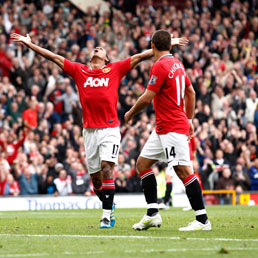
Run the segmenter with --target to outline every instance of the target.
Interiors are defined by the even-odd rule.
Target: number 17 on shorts
[[[112,154],[111,158],[117,158],[117,157],[119,150],[119,145],[117,144],[113,144]]]

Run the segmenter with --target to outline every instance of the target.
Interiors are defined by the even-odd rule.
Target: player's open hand
[[[188,44],[189,42],[189,41],[186,37],[183,37],[179,38],[179,46],[183,46]]]
[[[31,39],[28,33],[26,36],[27,37],[18,34],[16,33],[12,33],[10,37],[11,37],[12,40],[16,42],[25,44],[26,45],[30,45],[31,43]]]
[[[171,34],[171,45],[172,47],[177,45],[182,46],[184,46],[189,43],[189,40],[185,37],[177,38],[173,38],[173,34]]]

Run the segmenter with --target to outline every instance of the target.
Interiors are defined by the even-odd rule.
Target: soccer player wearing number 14
[[[140,176],[145,197],[147,204],[147,213],[140,222],[133,225],[133,228],[137,230],[145,230],[151,227],[159,227],[162,222],[161,216],[158,212],[157,195],[157,183],[153,172],[151,166],[158,161],[166,161],[168,165],[173,167],[178,176],[183,182],[185,186],[188,198],[196,216],[195,220],[185,227],[179,228],[180,231],[206,230],[211,230],[211,224],[208,219],[204,205],[200,185],[192,170],[190,161],[188,139],[193,136],[193,130],[192,119],[194,114],[195,102],[195,93],[191,84],[186,74],[182,63],[170,54],[171,40],[169,33],[163,29],[155,32],[152,38],[152,48],[156,61],[151,70],[149,83],[145,92],[137,101],[133,107],[125,114],[125,121],[129,122],[137,113],[143,109],[154,100],[154,106],[156,118],[156,127],[143,148],[136,165],[137,171]]]

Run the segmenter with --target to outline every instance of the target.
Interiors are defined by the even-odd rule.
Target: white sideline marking
[[[177,248],[174,248],[170,249],[163,249],[157,250],[153,249],[137,251],[135,250],[125,250],[126,253],[133,253],[140,252],[144,253],[161,252],[172,252],[185,251],[183,252],[192,251],[218,251],[221,249],[219,248],[209,248],[193,249],[181,248],[175,249]],[[226,248],[227,250],[232,251],[239,251],[254,250],[258,250],[258,248],[253,247],[255,248],[249,247],[251,248],[239,247],[240,248],[236,247],[231,248]]]
[[[73,252],[53,253],[37,253],[17,254],[1,254],[0,257],[24,257],[39,256],[68,255],[85,255],[100,254],[105,252],[103,251],[92,251],[87,252]],[[123,252],[128,253],[140,253],[138,252],[144,253],[163,252],[176,252],[181,251],[179,252],[184,252],[191,251],[189,252],[198,251],[198,252],[202,251],[206,252],[207,251],[218,251],[221,249],[219,248],[207,248],[197,249],[177,248],[179,249],[173,248],[175,249],[163,249],[157,250],[153,249],[145,250],[137,250],[139,251],[133,250],[126,250]],[[238,248],[227,248],[228,251],[243,251],[258,250],[258,248],[244,248],[240,247]]]
[[[50,254],[46,253],[30,253],[28,254],[4,254],[0,255],[0,257],[24,257],[39,256],[45,256]]]
[[[202,241],[223,241],[244,242],[258,242],[258,239],[247,239],[227,238],[201,238],[181,237],[165,237],[145,236],[126,236],[120,235],[122,236],[116,235],[115,236],[109,235],[48,235],[44,234],[40,235],[36,234],[0,234],[0,236],[15,237],[43,237],[62,238],[60,237],[67,238],[120,238],[124,238],[129,239],[127,238],[138,239],[156,239],[181,240]]]
[[[0,257],[23,257],[40,256],[48,256],[52,255],[50,256],[57,255],[79,255],[81,254],[86,255],[97,254],[104,253],[104,251],[92,251],[94,252],[88,251],[90,252],[79,252],[81,253],[71,252],[55,253],[35,253],[19,254],[1,254]]]

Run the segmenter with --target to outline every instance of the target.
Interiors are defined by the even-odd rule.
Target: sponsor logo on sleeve
[[[150,80],[149,83],[151,85],[157,84],[156,83],[158,77],[153,75],[152,75]]]

